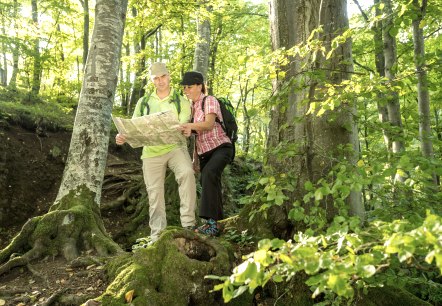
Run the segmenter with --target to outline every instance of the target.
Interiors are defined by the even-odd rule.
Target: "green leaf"
[[[234,290],[233,294],[233,298],[235,298],[239,296],[243,293],[248,289],[248,286],[244,285],[242,287],[241,285],[238,289]]]
[[[305,190],[310,191],[311,191],[315,188],[313,188],[313,184],[309,181],[306,181],[304,184],[304,186]]]
[[[279,249],[283,247],[285,243],[285,241],[280,239],[274,239],[270,241],[270,245],[272,249]]]
[[[264,185],[268,183],[269,182],[269,178],[268,177],[264,177],[260,179],[259,182],[260,185]]]
[[[395,27],[391,27],[388,32],[392,37],[396,37],[399,31],[399,28]]]
[[[323,198],[323,193],[322,188],[317,188],[319,189],[316,189],[314,194],[315,196],[315,200],[318,201],[322,200]]]
[[[304,212],[304,208],[300,207],[296,207],[292,209],[291,209],[288,215],[289,219],[296,221],[300,221],[304,219],[305,215]]]
[[[367,265],[363,267],[361,275],[363,277],[368,278],[372,276],[376,273],[376,269],[375,266],[371,265]]]
[[[331,290],[332,290],[337,294],[340,296],[348,297],[348,298],[353,296],[353,290],[349,284],[347,283],[347,279],[348,275],[346,274],[331,274],[328,279],[327,284]]]
[[[278,275],[274,275],[272,278],[274,282],[278,283],[283,281],[283,280],[282,276],[277,274]]]

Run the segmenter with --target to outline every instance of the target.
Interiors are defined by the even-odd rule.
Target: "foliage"
[[[305,272],[309,277],[307,283],[311,288],[314,297],[322,293],[331,294],[341,297],[337,300],[352,300],[355,296],[355,292],[384,284],[398,285],[398,275],[402,274],[403,269],[417,270],[424,275],[439,275],[442,271],[442,243],[440,239],[442,232],[442,218],[428,211],[426,217],[419,226],[404,220],[398,220],[391,222],[376,221],[372,223],[363,230],[353,224],[351,219],[336,217],[325,235],[311,235],[301,232],[296,235],[293,241],[285,241],[277,239],[260,241],[258,250],[248,255],[243,263],[235,268],[232,275],[228,277],[218,277],[225,282],[216,286],[214,290],[222,290],[225,302],[229,301],[247,290],[251,292],[259,286],[263,286],[271,280],[278,282],[288,280],[301,271]]]
[[[44,101],[30,103],[25,101],[23,102],[11,100],[10,93],[2,91],[0,94],[0,116],[14,122],[19,122],[28,127],[35,130],[38,127],[44,130],[54,131],[63,130],[71,130],[73,126],[73,115],[72,110],[62,108],[56,104],[51,103]],[[17,91],[13,95],[14,99],[19,99],[20,95]]]
[[[233,229],[229,229],[223,234],[223,238],[236,244],[242,247],[246,246],[251,245],[254,243],[254,237],[250,235],[248,235],[248,230],[241,231],[240,234],[237,230]]]
[[[354,44],[355,72],[351,80],[347,80],[338,85],[331,84],[319,73],[310,71],[308,63],[303,68],[303,73],[320,84],[319,94],[310,106],[309,114],[320,116],[327,114],[330,124],[339,119],[339,112],[332,113],[342,104],[354,105],[358,111],[356,118],[359,126],[361,144],[359,161],[354,165],[345,160],[330,160],[333,167],[318,180],[305,182],[303,192],[297,192],[297,181],[288,168],[282,173],[266,168],[263,176],[248,186],[254,187],[253,194],[240,200],[245,204],[258,204],[258,209],[251,212],[250,219],[258,213],[265,215],[269,207],[287,205],[291,207],[287,217],[294,223],[302,222],[307,230],[296,234],[292,240],[264,240],[260,242],[258,250],[244,258],[244,262],[235,268],[230,277],[210,276],[224,282],[214,288],[222,291],[226,302],[248,291],[252,292],[270,281],[277,282],[287,281],[301,271],[309,275],[307,282],[316,298],[321,294],[326,303],[350,303],[370,288],[387,284],[406,289],[429,301],[439,303],[442,291],[440,276],[442,267],[441,246],[441,190],[431,180],[433,174],[438,175],[442,173],[440,132],[431,137],[436,152],[433,158],[424,158],[421,152],[418,132],[419,114],[416,105],[416,83],[413,60],[409,1],[396,7],[395,34],[400,42],[398,46],[399,61],[396,80],[390,81],[377,75],[374,63],[372,27],[375,18],[370,19],[371,24],[351,29],[336,39],[332,46],[339,47],[338,42],[352,37]],[[399,95],[402,111],[405,151],[392,155],[384,144],[383,133],[396,133],[398,128],[378,121],[378,107],[387,105],[391,89]],[[290,56],[329,58],[333,53],[325,54],[325,49],[313,33],[308,41],[287,51],[276,50],[273,61],[281,66],[287,64]],[[351,191],[361,191],[367,212],[367,224],[362,224],[357,218],[349,216],[346,201]],[[440,70],[429,69],[433,113],[432,126],[436,131],[440,131],[439,88],[435,85],[440,78]],[[279,147],[269,151],[272,157],[280,160],[283,165],[285,159],[300,153],[296,141],[291,143],[278,143]],[[429,49],[440,53],[440,39],[436,25],[441,24],[433,14],[439,9],[432,8],[429,19],[434,23],[426,29],[430,34],[427,38]],[[327,221],[326,208],[322,205],[327,197],[337,210],[337,216],[330,225]],[[439,62],[431,53],[428,63],[431,68],[438,67]],[[406,178],[403,184],[397,184],[393,178],[397,173]],[[286,107],[286,99],[276,99],[268,102]],[[287,89],[296,92],[301,89],[288,82]],[[284,77],[284,73],[274,69],[273,77]]]

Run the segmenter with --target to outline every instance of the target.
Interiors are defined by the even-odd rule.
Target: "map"
[[[119,133],[125,136],[127,142],[131,147],[136,148],[144,146],[151,146],[167,144],[186,144],[186,137],[182,135],[181,131],[177,130],[180,124],[175,114],[171,111],[166,111],[147,115],[130,119],[128,119],[117,117],[112,117],[114,123]]]

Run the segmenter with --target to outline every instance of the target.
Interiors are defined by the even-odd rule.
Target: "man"
[[[181,226],[192,229],[195,225],[196,188],[194,173],[190,156],[186,147],[175,144],[165,144],[167,145],[145,146],[143,149],[141,158],[143,163],[142,167],[144,180],[148,194],[149,204],[149,224],[151,231],[151,241],[154,242],[158,239],[161,232],[167,225],[166,216],[164,192],[165,175],[167,166],[173,171],[179,186],[180,206],[180,214]],[[156,89],[148,96],[147,105],[143,105],[143,100],[147,97],[143,97],[138,101],[134,111],[133,118],[144,115],[159,112],[171,110],[178,116],[180,123],[187,123],[190,119],[190,102],[181,95],[178,96],[170,85],[170,75],[164,63],[157,62],[152,64],[150,72],[151,79]],[[124,135],[116,134],[116,145],[122,145],[126,141]],[[178,103],[173,99],[179,99]]]

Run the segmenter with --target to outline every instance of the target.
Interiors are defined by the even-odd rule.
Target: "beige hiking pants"
[[[151,229],[151,235],[152,241],[156,241],[161,231],[167,226],[165,202],[164,188],[166,171],[168,166],[173,172],[179,188],[180,204],[180,215],[181,225],[184,227],[195,225],[196,191],[195,177],[194,172],[189,154],[186,147],[181,147],[175,149],[168,153],[160,156],[152,157],[143,159],[143,175],[147,190],[149,202],[149,225]]]

